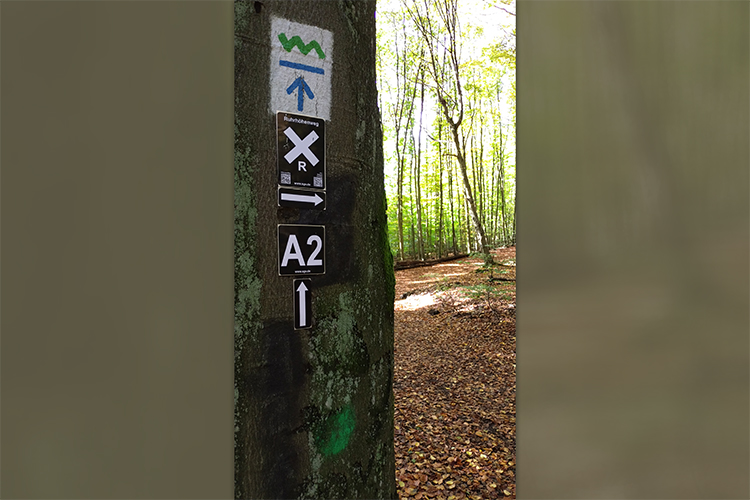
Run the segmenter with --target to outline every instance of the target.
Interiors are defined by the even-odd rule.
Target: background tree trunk
[[[453,193],[452,170],[452,163],[449,159],[448,164],[448,178],[449,194],[449,198],[451,229],[451,244],[453,256],[457,254],[456,239],[455,223],[456,219],[456,215],[454,209]]]
[[[443,203],[443,173],[442,140],[442,127],[439,123],[438,132],[438,139],[437,143],[438,149],[438,165],[439,181],[438,185],[439,195],[438,225],[437,248],[438,259],[443,257],[443,214],[444,210]]]
[[[491,260],[490,250],[486,240],[485,232],[480,220],[467,171],[466,159],[458,137],[457,127],[452,128],[454,140],[456,146],[458,163],[463,183],[468,215],[476,232],[476,245],[480,251],[484,254],[486,260]],[[466,238],[471,238],[468,234]]]
[[[464,188],[464,194],[473,227],[476,232],[476,246],[483,254],[486,262],[491,262],[492,258],[482,222],[478,212],[473,190],[467,171],[466,148],[466,139],[460,131],[464,118],[464,101],[460,70],[460,51],[458,45],[459,32],[458,17],[458,4],[456,0],[448,0],[434,4],[435,11],[430,11],[430,2],[424,0],[406,8],[429,51],[430,72],[435,85],[435,93],[443,114],[450,127]],[[447,40],[441,44],[436,43],[439,37],[438,25],[445,30]],[[435,12],[439,21],[434,24],[431,16]],[[445,73],[445,63],[450,69]],[[442,55],[438,49],[442,45]],[[467,234],[467,239],[472,237]]]
[[[415,64],[410,61],[409,53],[412,49],[406,31],[406,26],[402,24],[403,36],[403,56],[397,48],[395,52],[396,60],[396,79],[397,83],[396,112],[394,118],[395,124],[397,167],[398,171],[397,176],[398,195],[397,200],[399,260],[403,260],[405,256],[403,224],[403,189],[406,155],[409,143],[408,138],[412,127],[411,123],[413,115],[414,103],[416,92],[416,76],[414,80],[414,87],[406,87],[410,77],[409,70]],[[402,146],[399,139],[401,129],[404,133]],[[406,112],[406,121],[405,126],[402,121]],[[396,35],[399,29],[395,29]]]
[[[242,498],[396,498],[393,440],[393,263],[387,238],[383,168],[382,135],[375,82],[375,1],[296,1],[235,2],[235,497]],[[269,111],[270,18],[280,17],[333,32],[332,117],[326,124],[327,178],[327,210],[319,211],[277,207],[277,186],[274,171],[276,148],[275,116]],[[280,223],[325,224],[325,243],[326,275],[311,277],[313,329],[293,330],[293,279],[278,276],[276,226]]]
[[[422,228],[423,224],[422,216],[423,212],[422,206],[421,181],[421,150],[422,122],[424,107],[424,92],[425,88],[424,81],[424,70],[422,66],[417,73],[421,87],[420,101],[419,120],[417,135],[415,171],[416,202],[417,206],[418,248],[418,259],[425,260],[425,254],[423,232]]]

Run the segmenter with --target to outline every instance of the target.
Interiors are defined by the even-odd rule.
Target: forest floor
[[[479,258],[466,258],[425,267],[396,271],[395,332],[395,371],[394,376],[396,478],[399,498],[472,499],[515,498],[515,397],[516,391],[515,280],[515,256],[515,247],[493,250],[495,265],[488,269]]]

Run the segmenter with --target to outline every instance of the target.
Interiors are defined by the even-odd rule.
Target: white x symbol
[[[292,163],[299,155],[304,155],[310,163],[314,166],[318,163],[318,159],[309,149],[310,145],[318,139],[318,136],[314,130],[302,140],[291,128],[284,129],[284,134],[294,143],[295,147],[288,153],[284,157],[287,162]]]

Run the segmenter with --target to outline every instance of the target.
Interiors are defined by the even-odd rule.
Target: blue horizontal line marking
[[[324,69],[322,68],[315,67],[283,60],[280,60],[280,65],[283,66],[302,70],[320,74],[324,74]]]

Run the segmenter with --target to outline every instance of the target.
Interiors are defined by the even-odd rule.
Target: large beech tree
[[[396,498],[393,439],[393,263],[387,236],[381,125],[375,78],[375,1],[293,1],[235,2],[235,494],[237,498]],[[334,35],[330,119],[326,123],[327,206],[325,211],[277,207],[276,120],[270,105],[269,75],[271,20],[276,17],[329,31]],[[277,223],[325,225],[325,274],[311,277],[313,327],[309,330],[293,330],[293,278],[277,275]]]

